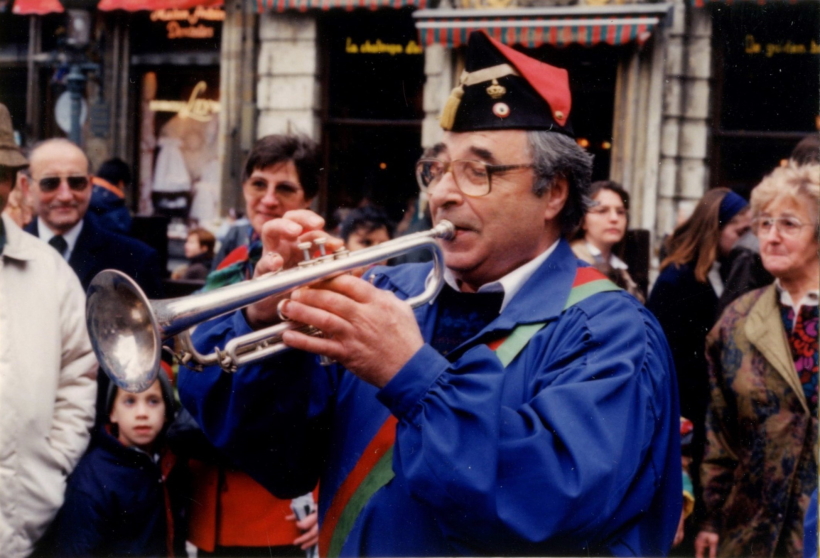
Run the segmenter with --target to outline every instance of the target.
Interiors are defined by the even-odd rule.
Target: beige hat
[[[12,167],[13,168],[26,167],[29,163],[16,143],[14,139],[14,133],[10,114],[8,109],[4,104],[0,103],[0,166]]]

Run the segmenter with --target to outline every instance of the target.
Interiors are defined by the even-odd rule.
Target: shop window
[[[199,8],[187,10],[160,10],[134,13],[131,17],[131,74],[139,84],[139,98],[133,100],[137,108],[136,124],[139,132],[136,156],[140,194],[139,211],[170,217],[184,236],[184,223],[188,221],[208,225],[216,218],[221,182],[221,168],[218,156],[218,131],[220,103],[220,80],[219,61],[222,23],[225,16],[222,8]]]
[[[338,207],[354,207],[362,203],[372,203],[386,208],[393,219],[400,220],[409,201],[416,196],[418,191],[413,174],[413,165],[421,153],[422,98],[424,79],[424,58],[410,10],[383,9],[378,11],[358,10],[351,12],[331,11],[323,14],[320,24],[322,38],[324,99],[323,134],[326,172],[322,209],[330,213]]]
[[[574,44],[561,48],[546,45],[537,49],[519,49],[527,54],[546,63],[565,69],[569,72],[572,97],[571,121],[577,141],[590,153],[594,155],[593,168],[593,180],[604,180],[609,179],[611,156],[616,80],[619,59],[625,52],[624,48],[601,44],[591,47]]]
[[[747,191],[783,159],[787,158],[794,145],[807,134],[817,130],[820,101],[820,14],[815,5],[799,3],[793,4],[775,2],[762,5],[740,3],[733,5],[714,5],[713,37],[715,86],[714,91],[714,145],[711,178],[713,186],[727,186]]]
[[[29,28],[28,19],[8,13],[0,13],[0,83],[6,86],[0,86],[0,100],[9,110],[16,130],[21,133],[26,117],[26,87],[27,71],[28,35]]]
[[[220,168],[218,154],[219,68],[158,66],[142,72],[141,83],[139,159],[141,204],[152,206],[140,208],[160,214],[181,219],[192,218],[204,224],[215,218],[220,184]]]

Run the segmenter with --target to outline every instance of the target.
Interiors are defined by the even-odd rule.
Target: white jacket
[[[11,558],[28,556],[63,503],[66,478],[86,449],[93,420],[97,385],[97,363],[92,351],[85,324],[85,297],[77,277],[64,259],[50,246],[20,229],[10,218],[2,216],[7,239],[0,260],[0,556]]]

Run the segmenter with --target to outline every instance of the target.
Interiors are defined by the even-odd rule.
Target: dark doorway
[[[324,56],[324,93],[323,136],[326,170],[321,211],[332,217],[334,209],[372,203],[384,207],[395,221],[400,220],[409,200],[418,194],[412,168],[421,151],[421,123],[423,116],[422,100],[424,79],[424,59],[410,9],[372,11],[328,12],[320,22]]]
[[[807,4],[768,3],[763,5],[739,3],[734,5],[714,5],[713,47],[715,52],[714,137],[712,169],[712,186],[727,186],[742,191],[751,189],[773,168],[786,158],[799,140],[818,129],[820,97],[820,13],[815,5]]]
[[[571,121],[578,143],[595,156],[593,167],[593,180],[604,180],[609,178],[611,155],[615,91],[618,62],[626,49],[602,44],[590,47],[574,44],[562,48],[543,46],[537,49],[520,49],[521,51],[549,64],[565,69],[569,72],[572,97]]]

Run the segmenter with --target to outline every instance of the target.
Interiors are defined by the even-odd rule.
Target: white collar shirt
[[[546,250],[530,261],[520,266],[499,279],[481,286],[476,292],[503,292],[504,296],[500,310],[502,312],[509,302],[525,283],[547,258],[553,253],[559,242],[558,239]],[[444,281],[456,291],[462,291],[456,279],[450,270],[445,268],[444,275]],[[432,272],[428,276],[427,281],[432,280]]]
[[[78,238],[83,226],[83,218],[77,224],[68,231],[62,235],[67,244],[66,252],[63,255],[67,262],[70,258],[72,253],[76,245]],[[56,235],[50,228],[45,225],[38,219],[37,228],[39,238],[47,243]]]
[[[609,262],[608,263],[611,268],[621,270],[628,270],[628,265],[614,254],[610,254]],[[602,256],[602,252],[594,245],[586,241],[586,243],[588,250],[593,257],[597,259]]]

